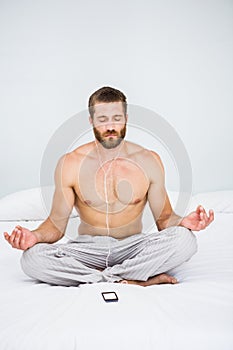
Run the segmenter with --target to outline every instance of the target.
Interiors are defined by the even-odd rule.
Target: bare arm
[[[205,229],[214,219],[214,214],[213,210],[209,210],[209,217],[204,209],[200,204],[197,208],[196,211],[192,212],[188,215],[183,218],[177,215],[173,210],[170,203],[165,187],[165,174],[163,165],[160,158],[156,153],[151,151],[152,154],[156,163],[152,164],[151,168],[152,168],[151,182],[148,193],[148,201],[158,228],[160,230],[164,229],[171,226],[182,226],[194,231],[199,231]]]
[[[170,226],[177,226],[181,224],[182,217],[178,216],[173,210],[165,187],[165,174],[163,165],[161,160],[157,153],[150,151],[154,158],[151,164],[151,181],[150,186],[148,192],[148,201],[154,218],[159,231],[164,229]]]
[[[11,235],[4,231],[5,239],[13,246],[11,247],[24,250],[29,248],[35,244],[40,242],[53,243],[61,239],[65,232],[69,217],[73,207],[75,199],[75,195],[73,190],[74,178],[74,170],[75,164],[71,154],[68,154],[60,158],[55,171],[55,189],[51,211],[48,218],[36,229],[31,231],[20,226],[16,226]]]
[[[56,168],[55,173],[55,189],[51,211],[48,218],[35,230],[31,231],[36,234],[38,238],[38,242],[43,242],[52,243],[58,241],[64,235],[70,214],[73,208],[75,199],[75,195],[73,190],[74,172],[74,166],[72,156],[68,154],[62,157],[59,161]]]

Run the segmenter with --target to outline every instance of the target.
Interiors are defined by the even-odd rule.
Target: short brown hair
[[[96,91],[90,96],[88,104],[89,111],[91,118],[93,118],[94,112],[94,105],[98,103],[105,103],[118,102],[122,102],[124,113],[125,115],[127,112],[127,103],[126,96],[120,91],[114,88],[110,87],[102,87]]]

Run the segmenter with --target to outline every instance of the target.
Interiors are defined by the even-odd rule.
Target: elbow
[[[158,227],[158,231],[160,231],[166,228],[167,228],[167,223],[164,221],[157,220],[156,223],[157,229]]]

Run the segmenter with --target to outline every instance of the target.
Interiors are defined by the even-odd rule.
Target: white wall
[[[184,143],[190,157],[193,171],[193,192],[233,189],[232,136],[232,117],[233,105],[232,98],[233,72],[232,68],[233,56],[232,32],[233,28],[233,2],[225,0],[150,0],[144,1],[126,0],[87,0],[83,1],[61,0],[22,1],[2,0],[0,4],[0,41],[1,55],[0,74],[1,78],[0,93],[1,143],[0,196],[19,190],[40,185],[40,168],[44,150],[54,132],[67,120],[72,116],[86,108],[89,95],[101,86],[108,85],[118,88],[127,95],[129,103],[152,109],[168,121],[175,129]]]

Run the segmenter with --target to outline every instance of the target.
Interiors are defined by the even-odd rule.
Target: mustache
[[[114,130],[110,131],[108,131],[103,134],[103,136],[108,136],[113,135],[114,136],[118,136],[118,133]]]

